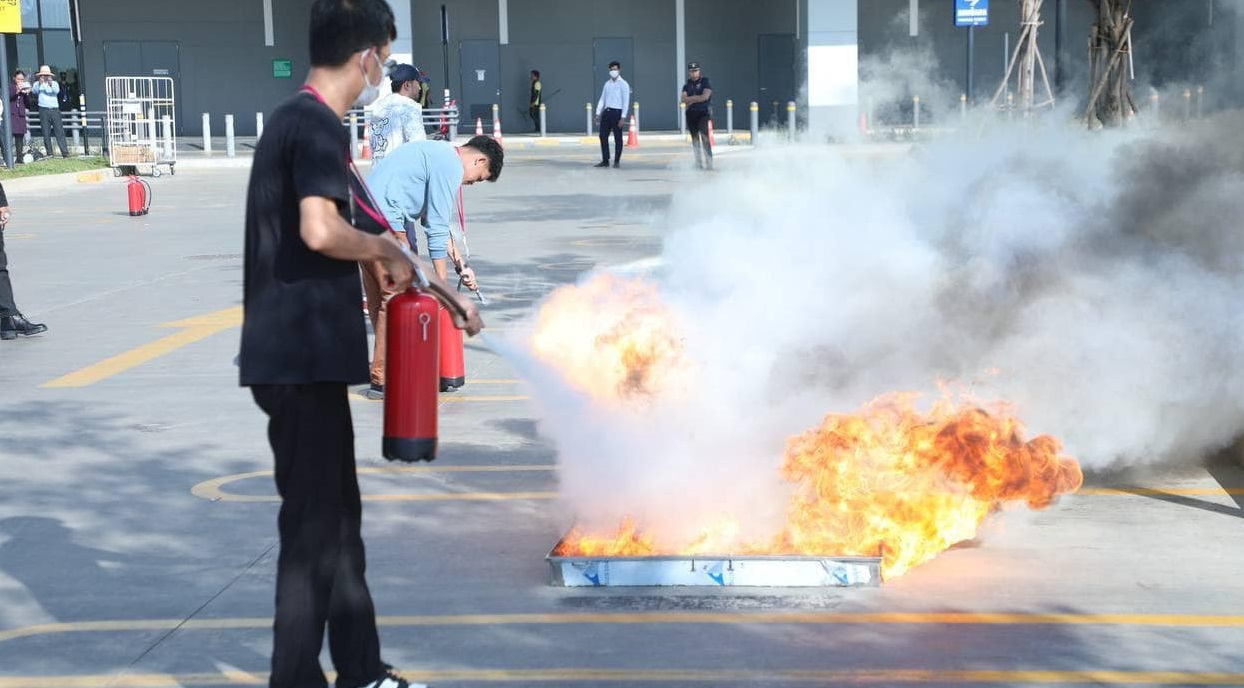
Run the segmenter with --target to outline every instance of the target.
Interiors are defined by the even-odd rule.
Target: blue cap
[[[398,84],[419,79],[419,73],[416,68],[408,64],[399,64],[391,71],[390,76],[391,81]]]

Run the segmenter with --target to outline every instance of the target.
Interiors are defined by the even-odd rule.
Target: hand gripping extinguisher
[[[440,375],[441,302],[466,317],[452,295],[429,283],[421,269],[416,265],[415,272],[418,285],[387,301],[386,365],[383,449],[385,459],[406,462],[431,461],[436,458],[438,422],[438,398]],[[452,327],[452,320],[446,319],[444,326]],[[440,299],[431,294],[435,291]]]
[[[151,196],[151,189],[149,184],[135,175],[129,175],[127,184],[129,215],[134,217],[144,215],[149,212]]]

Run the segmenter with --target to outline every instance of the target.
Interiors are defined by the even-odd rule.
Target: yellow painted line
[[[686,682],[703,683],[769,682],[776,683],[811,683],[825,685],[858,684],[943,683],[1146,685],[1239,685],[1244,683],[1244,673],[1160,671],[1080,670],[961,670],[873,669],[794,670],[786,669],[749,670],[548,668],[544,669],[485,669],[401,670],[397,672],[405,679],[418,682],[525,683],[546,683],[571,681],[650,684]],[[53,676],[0,676],[0,688],[93,688],[104,685],[119,688],[152,688],[168,686],[204,686],[267,683],[267,674],[229,671],[213,674],[112,674]],[[336,672],[325,672],[329,683],[336,680]]]
[[[44,384],[44,388],[84,387],[126,371],[218,333],[242,325],[242,307],[236,306],[200,316],[159,325],[164,328],[181,328],[181,331],[84,368]]]
[[[968,626],[1129,626],[1183,628],[1244,628],[1244,615],[1019,613],[959,612],[747,612],[727,613],[699,612],[637,612],[587,613],[539,613],[385,616],[377,617],[378,625],[386,627],[460,627],[538,625],[941,625]],[[251,618],[118,620],[53,623],[0,631],[0,643],[21,638],[70,633],[108,633],[170,630],[181,625],[184,630],[238,630],[271,628],[271,617]]]
[[[17,233],[13,234],[6,234],[5,237],[6,240],[21,240],[34,238],[37,235],[30,233]]]
[[[447,394],[440,397],[441,403],[470,403],[493,402],[505,402],[522,401],[530,398],[525,395],[465,395]]]
[[[1230,496],[1239,496],[1244,495],[1244,489],[1215,487],[1203,488],[1106,488],[1082,488],[1075,494],[1095,496]]]
[[[557,469],[555,465],[488,465],[484,466],[417,466],[361,467],[356,470],[360,474],[389,474],[394,473],[427,474],[450,473],[500,473],[551,472]],[[557,498],[555,492],[479,492],[475,493],[436,493],[389,495],[363,495],[363,501],[497,501],[535,499],[540,500]],[[223,476],[196,484],[190,489],[193,495],[205,500],[241,503],[257,503],[280,502],[278,495],[240,495],[224,491],[223,487],[243,480],[273,476],[273,470],[265,470]]]

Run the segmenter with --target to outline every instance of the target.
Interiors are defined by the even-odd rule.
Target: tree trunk
[[[1090,56],[1090,82],[1093,86],[1085,116],[1090,126],[1121,126],[1136,113],[1129,85],[1131,65],[1131,30],[1133,23],[1130,13],[1131,0],[1089,0],[1096,8],[1097,20],[1091,31],[1089,46]]]

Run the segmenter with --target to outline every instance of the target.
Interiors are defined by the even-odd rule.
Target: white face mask
[[[609,72],[609,76],[614,79],[618,78],[620,75],[620,71],[615,69],[616,70],[610,70]]]
[[[365,55],[360,57],[360,67],[363,71],[365,83],[365,87],[356,100],[355,105],[361,107],[365,107],[376,101],[380,95],[380,86],[384,78],[384,67],[376,53],[370,48]],[[369,54],[375,60],[381,69],[382,74],[379,81],[374,85],[370,82],[364,62]]]

